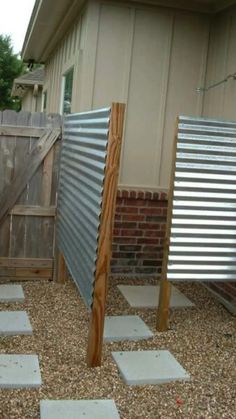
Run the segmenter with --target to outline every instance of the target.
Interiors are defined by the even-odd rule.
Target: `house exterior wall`
[[[31,90],[31,88],[28,89],[22,99],[21,110],[32,112],[41,112],[42,102],[42,89],[39,89],[38,95],[36,96],[33,95],[33,86]]]
[[[119,101],[127,103],[126,119],[120,178],[119,185],[124,188],[161,190],[168,188],[171,162],[170,157],[174,134],[176,116],[181,113],[187,113],[193,115],[201,115],[202,109],[202,97],[196,93],[195,88],[200,84],[204,82],[206,67],[209,32],[209,17],[201,14],[179,11],[157,7],[148,7],[137,5],[93,1],[90,5],[94,8],[93,19],[93,33],[97,32],[97,41],[94,45],[94,64],[93,74],[90,80],[91,86],[89,108],[95,108],[103,106],[113,101]]]
[[[47,112],[60,112],[62,88],[62,76],[74,65],[74,75],[72,105],[72,112],[76,112],[106,106],[114,101],[127,103],[126,119],[119,186],[131,189],[160,190],[168,188],[171,162],[170,157],[175,127],[175,119],[178,114],[202,115],[203,96],[196,94],[195,87],[204,83],[206,67],[210,21],[208,16],[198,13],[186,12],[168,8],[103,1],[91,0],[86,9],[77,19],[46,64],[46,77],[44,90],[47,91]]]
[[[47,103],[46,112],[61,112],[63,83],[63,77],[70,69],[74,68],[74,71],[72,105],[72,112],[80,111],[80,105],[81,79],[83,58],[84,44],[86,33],[86,10],[83,10],[61,41],[58,45],[56,49],[47,62],[45,66],[45,73],[44,92],[47,92]]]
[[[212,20],[211,31],[206,79],[206,87],[224,79],[227,75],[236,73],[236,8],[233,8],[229,11],[221,14],[217,16]],[[205,93],[203,112],[204,116],[218,118],[231,119],[235,121],[236,117],[236,80],[231,79],[227,82],[210,90]],[[208,283],[207,285],[222,302],[236,315],[236,282],[228,283]]]
[[[161,271],[163,240],[165,234],[167,199],[176,116],[182,114],[235,119],[236,81],[232,80],[204,94],[197,93],[195,88],[208,85],[223,79],[227,74],[236,72],[236,12],[226,12],[217,15],[213,18],[207,15],[156,6],[112,1],[89,0],[86,7],[75,20],[46,64],[46,78],[44,88],[47,93],[47,112],[57,112],[61,110],[63,75],[73,67],[74,73],[72,103],[72,112],[76,112],[103,107],[114,101],[127,103],[124,138],[114,231],[113,250],[111,269],[113,275],[159,275]],[[217,284],[208,285],[230,307],[236,310],[236,289],[234,284]]]
[[[206,86],[208,86],[223,79],[228,75],[236,72],[236,56],[235,52],[236,48],[236,7],[230,9],[230,11],[217,15],[212,21],[211,28],[211,32],[207,70],[206,77]],[[216,117],[235,120],[236,113],[235,109],[236,97],[236,80],[231,79],[227,82],[206,92],[204,101],[203,114],[209,117]]]
[[[47,93],[47,112],[58,112],[61,108],[63,75],[74,66],[74,74],[72,104],[72,112],[76,112],[103,107],[113,102],[125,102],[127,106],[121,165],[114,237],[112,268],[112,274],[126,273],[130,275],[145,274],[160,274],[162,240],[165,233],[167,194],[176,116],[181,113],[201,116],[203,104],[203,96],[196,93],[195,88],[204,83],[206,70],[210,23],[210,19],[207,15],[156,6],[146,6],[141,4],[95,0],[89,0],[86,7],[77,18],[57,47],[45,66],[46,74],[44,88]]]

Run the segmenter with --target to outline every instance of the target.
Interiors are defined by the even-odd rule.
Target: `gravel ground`
[[[163,419],[176,418],[193,419],[236,419],[236,319],[232,316],[200,285],[179,284],[178,288],[197,305],[193,308],[173,310],[171,314],[171,327],[167,333],[156,333],[155,328],[155,310],[147,309],[131,309],[116,287],[118,283],[132,284],[132,280],[122,279],[111,279],[107,315],[139,314],[155,334],[154,338],[145,341],[110,343],[104,344],[103,367],[89,370],[85,364],[89,315],[74,284],[70,281],[61,286],[51,282],[23,282],[26,299],[25,304],[0,304],[0,310],[26,310],[30,316],[33,328],[33,336],[9,337],[0,338],[0,353],[35,353],[39,355],[43,384],[40,389],[24,390],[0,390],[0,419],[18,419],[39,418],[39,400],[44,399],[85,399],[114,398],[122,419],[134,419],[138,418]],[[191,375],[190,382],[179,382],[157,386],[149,385],[137,387],[130,387],[124,384],[112,359],[111,350],[136,350],[138,349],[168,349]],[[137,279],[134,284],[142,284],[145,282]]]

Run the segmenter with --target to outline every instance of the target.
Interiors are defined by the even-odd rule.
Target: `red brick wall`
[[[118,192],[116,210],[115,222],[113,234],[113,252],[111,264],[111,270],[112,274],[123,274],[135,276],[160,274],[162,261],[163,247],[163,239],[165,232],[167,205],[167,194],[163,192],[158,193],[154,192],[132,191],[123,190]]]
[[[163,239],[165,235],[165,231],[167,210],[167,194],[164,192],[153,192],[118,190],[115,220],[113,235],[113,251],[111,265],[111,271],[112,275],[138,276],[158,276],[161,272],[163,249]],[[236,308],[236,282],[232,283],[215,283],[207,284],[207,286],[217,293],[233,306]]]

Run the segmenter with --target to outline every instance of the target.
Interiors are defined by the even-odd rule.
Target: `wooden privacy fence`
[[[0,113],[0,276],[22,280],[32,278],[52,278],[53,274],[54,242],[54,225],[58,170],[59,142],[61,128],[61,117],[57,115],[46,115],[42,113],[16,112],[8,110]]]

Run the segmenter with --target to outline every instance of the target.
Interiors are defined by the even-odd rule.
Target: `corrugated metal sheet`
[[[59,248],[63,253],[69,270],[75,282],[78,287],[85,302],[90,308],[92,301],[94,277],[96,264],[98,240],[99,220],[101,212],[102,195],[106,161],[110,115],[111,109],[107,108],[102,110],[70,115],[65,117],[60,173],[58,205],[57,239]]]
[[[179,119],[173,197],[173,206],[168,263],[167,278],[172,281],[236,281],[236,123],[232,122],[180,117]]]

